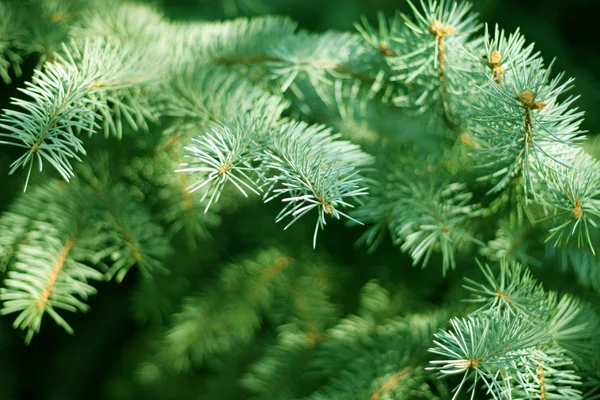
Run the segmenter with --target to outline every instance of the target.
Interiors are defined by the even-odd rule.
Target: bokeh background
[[[139,321],[132,310],[132,296],[136,283],[136,275],[130,274],[123,284],[99,284],[99,294],[90,300],[91,312],[68,317],[76,333],[73,338],[51,323],[45,323],[41,334],[28,346],[24,346],[22,333],[11,329],[12,317],[0,317],[0,400],[22,399],[67,400],[201,399],[216,398],[206,385],[208,372],[200,369],[181,377],[174,377],[172,382],[160,390],[145,387],[135,379],[134,371],[154,334],[152,326]],[[554,70],[576,78],[574,93],[582,95],[576,104],[587,113],[584,128],[592,133],[600,132],[600,50],[598,30],[599,0],[474,0],[474,8],[489,25],[498,24],[509,32],[519,27],[529,42],[534,42],[547,61],[556,58]],[[374,22],[378,11],[390,16],[397,10],[409,11],[405,0],[164,0],[156,2],[170,18],[177,19],[206,19],[213,20],[267,14],[287,15],[298,21],[303,29],[321,32],[329,29],[353,30],[353,23],[363,15]],[[309,243],[313,223],[295,228],[289,233],[281,234],[281,227],[271,222],[276,208],[264,212],[271,217],[262,224],[242,208],[234,213],[224,213],[221,228],[216,232],[213,244],[198,247],[194,260],[171,260],[172,264],[200,264],[207,273],[198,275],[199,282],[210,274],[210,268],[227,258],[265,244],[262,238],[280,239],[289,243]],[[364,249],[355,249],[351,245],[361,233],[360,229],[349,229],[335,223],[321,237],[317,251],[351,272],[354,265],[384,265],[411,263],[389,244],[372,256],[365,255]],[[11,150],[0,146],[0,211],[4,211],[22,184],[22,179],[7,176]],[[413,279],[431,283],[425,297],[446,290],[437,270],[413,269]],[[36,60],[27,60],[24,78],[10,86],[0,84],[0,106],[5,107],[8,96],[29,77]],[[231,389],[222,392],[221,400],[243,398],[243,393],[234,389],[233,384]],[[370,277],[355,273],[354,280],[364,282]],[[350,298],[346,307],[350,312],[353,306]],[[197,282],[192,281],[185,284],[193,287]],[[257,225],[264,226],[257,235]]]

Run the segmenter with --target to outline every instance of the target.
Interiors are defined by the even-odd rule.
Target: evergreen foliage
[[[598,259],[600,204],[600,162],[585,129],[578,96],[571,94],[574,80],[547,63],[519,30],[513,33],[480,22],[476,4],[451,0],[411,1],[391,18],[380,12],[374,24],[368,15],[350,32],[302,30],[292,18],[261,15],[216,21],[170,18],[156,2],[64,0],[0,1],[0,87],[19,86],[0,114],[0,161],[9,175],[0,227],[1,315],[11,315],[27,346],[51,334],[51,320],[72,335],[105,280],[136,286],[125,309],[141,327],[123,374],[114,380],[113,398],[392,399],[600,399],[600,264]],[[261,14],[273,6],[268,0],[227,0],[223,8]],[[406,260],[427,270],[408,269]],[[358,249],[349,250],[354,232]],[[23,192],[12,191],[17,181]]]

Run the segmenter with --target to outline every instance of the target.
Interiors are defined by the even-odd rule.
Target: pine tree
[[[92,318],[96,292],[116,290],[104,283],[113,280],[125,287],[101,319],[102,328],[119,324],[113,316],[136,326],[129,353],[114,357],[122,365],[101,398],[330,399],[600,399],[600,262],[599,258],[600,168],[593,138],[583,130],[577,95],[571,94],[574,80],[559,72],[521,34],[480,22],[476,4],[451,0],[407,1],[407,13],[363,17],[352,32],[302,30],[292,18],[261,15],[213,21],[171,18],[154,2],[115,0],[0,0],[0,78],[7,89],[0,121],[0,162],[7,172],[0,225],[1,314],[15,330],[0,329],[0,341],[14,337],[13,349],[59,339],[75,358],[77,334]],[[269,10],[269,0],[224,1],[225,10],[261,14]],[[19,398],[19,387],[8,383],[2,398]],[[52,331],[53,323],[75,337]],[[8,87],[20,88],[8,101]]]

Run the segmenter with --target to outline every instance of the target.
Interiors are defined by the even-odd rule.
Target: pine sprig
[[[482,87],[482,93],[473,118],[474,123],[472,135],[484,144],[478,152],[481,160],[479,166],[484,172],[480,179],[494,183],[490,192],[500,191],[516,179],[521,179],[527,196],[535,197],[539,189],[536,183],[538,177],[547,175],[557,163],[566,166],[571,165],[569,157],[572,148],[580,145],[581,135],[580,126],[582,114],[571,106],[577,97],[569,97],[562,101],[558,99],[572,87],[572,79],[563,82],[563,73],[552,79],[550,75],[551,67],[546,68],[542,60],[530,50],[526,50],[512,62],[507,61],[501,66],[502,54],[497,50],[492,50],[496,63],[503,70],[501,78],[497,72],[488,73],[489,84]],[[514,36],[510,46],[520,47],[518,36]],[[503,44],[506,40],[501,37],[496,44],[494,39],[488,46]]]
[[[402,249],[410,254],[415,264],[421,262],[424,266],[428,263],[434,251],[439,251],[442,256],[442,263],[443,271],[456,266],[455,251],[473,244],[481,244],[469,227],[471,222],[477,218],[479,213],[477,205],[471,204],[472,194],[466,191],[463,184],[450,184],[440,192],[440,187],[427,184],[407,183],[409,196],[398,203],[391,218],[390,226],[397,243],[402,243]]]
[[[265,179],[256,166],[260,163],[260,154],[265,148],[261,136],[265,134],[261,126],[257,126],[249,118],[231,123],[215,123],[200,137],[192,140],[193,145],[185,148],[187,152],[186,156],[194,161],[183,163],[178,172],[188,173],[192,176],[197,175],[197,181],[189,186],[189,191],[194,192],[209,184],[202,200],[208,197],[205,213],[213,203],[218,201],[219,197],[227,183],[234,185],[244,196],[248,197],[248,191],[260,195],[262,183]]]
[[[342,141],[333,141],[330,132],[318,126],[310,126],[300,123],[290,123],[282,126],[280,135],[274,143],[274,151],[269,154],[270,159],[265,164],[275,174],[268,179],[269,193],[265,196],[267,201],[280,197],[286,205],[277,217],[277,222],[287,218],[292,218],[287,227],[314,208],[319,212],[313,238],[313,246],[316,246],[316,239],[319,228],[323,229],[326,223],[326,214],[338,219],[342,217],[356,221],[340,209],[353,206],[352,201],[356,201],[359,197],[367,194],[366,187],[361,184],[362,179],[356,166],[364,165],[370,159],[358,147]],[[348,150],[343,151],[344,144]],[[341,150],[336,145],[342,145]]]
[[[553,292],[546,292],[519,264],[502,261],[500,275],[495,278],[489,267],[480,265],[488,284],[479,284],[469,279],[466,288],[476,295],[471,301],[485,304],[466,318],[451,319],[452,329],[436,333],[435,347],[429,350],[443,358],[432,361],[432,369],[443,375],[462,374],[462,380],[455,390],[455,399],[464,388],[471,393],[471,399],[476,395],[478,385],[482,384],[489,395],[496,399],[512,398],[516,396],[566,396],[570,398],[581,398],[581,391],[576,387],[582,384],[576,369],[585,368],[578,355],[587,354],[597,346],[596,332],[598,324],[598,315],[588,307],[567,295],[560,298]]]
[[[73,333],[72,329],[58,311],[62,309],[70,312],[81,311],[85,312],[88,308],[84,301],[97,291],[87,282],[91,280],[104,280],[104,274],[86,264],[95,256],[89,245],[101,245],[98,239],[93,237],[84,224],[85,218],[77,204],[79,199],[74,191],[62,192],[58,191],[56,182],[42,190],[33,191],[26,197],[50,198],[47,191],[52,191],[51,197],[53,201],[43,214],[31,217],[27,233],[17,232],[19,239],[16,255],[9,266],[9,272],[0,293],[0,298],[3,302],[2,314],[19,313],[14,323],[15,327],[27,331],[25,340],[28,344],[35,333],[39,332],[43,315],[48,313],[54,321],[68,332]]]
[[[580,151],[572,156],[573,161],[572,166],[568,167],[560,165],[549,171],[543,187],[544,193],[542,201],[550,207],[555,224],[549,231],[548,241],[553,240],[556,245],[566,246],[571,240],[575,240],[577,247],[588,247],[594,256],[595,254],[590,230],[597,227],[596,219],[600,216],[600,181],[596,176],[600,163],[584,152]]]
[[[479,310],[482,312],[486,310],[501,310],[505,309],[512,313],[534,313],[547,312],[547,310],[539,309],[538,306],[543,303],[545,296],[542,286],[535,280],[529,271],[523,269],[520,264],[512,264],[505,259],[500,259],[500,275],[496,278],[488,265],[479,264],[480,268],[486,278],[487,284],[480,284],[469,278],[465,278],[466,285],[464,285],[465,289],[471,292],[471,298],[466,301],[477,303],[484,303]]]
[[[181,312],[177,314],[174,324],[166,333],[159,352],[153,361],[144,365],[140,371],[141,376],[148,380],[154,379],[164,369],[175,372],[188,369],[192,364],[200,364],[210,355],[224,352],[242,343],[246,343],[252,339],[261,323],[261,314],[273,302],[274,288],[281,279],[285,280],[285,272],[293,261],[274,249],[259,253],[255,260],[226,266],[217,283],[199,296],[188,298],[183,305]]]
[[[132,265],[137,265],[146,276],[163,270],[162,261],[169,250],[161,228],[151,222],[145,209],[118,185],[105,188],[77,179],[68,186],[54,181],[23,194],[10,211],[1,217],[0,222],[6,229],[1,236],[0,247],[6,256],[2,264],[8,271],[5,287],[1,289],[0,298],[4,303],[0,313],[6,314],[20,312],[14,326],[27,331],[26,342],[30,342],[34,334],[39,332],[43,315],[47,313],[70,334],[73,330],[57,310],[62,309],[72,312],[89,310],[84,300],[97,292],[89,281],[104,281],[115,277],[120,282]],[[85,170],[82,175],[89,178]]]
[[[425,1],[421,0],[419,8],[409,1],[414,16],[402,15],[404,26],[400,33],[394,40],[398,42],[400,52],[390,60],[396,73],[394,79],[401,81],[409,87],[395,99],[396,103],[414,108],[422,112],[429,107],[437,105],[441,107],[442,113],[451,124],[455,124],[455,104],[461,102],[471,89],[462,75],[462,71],[471,69],[461,56],[463,48],[477,47],[472,37],[479,31],[481,26],[477,19],[477,14],[471,11],[471,4],[466,2],[437,1],[431,0]]]
[[[24,154],[11,164],[11,174],[20,168],[27,168],[27,182],[34,164],[38,164],[41,171],[45,161],[53,166],[67,182],[74,175],[71,160],[81,161],[80,154],[86,154],[79,132],[91,134],[99,127],[97,120],[100,114],[104,119],[105,134],[113,133],[120,137],[121,131],[120,117],[126,118],[136,129],[149,114],[135,96],[131,96],[128,91],[160,80],[161,64],[147,54],[146,50],[113,41],[96,40],[84,42],[81,49],[75,44],[63,47],[65,57],[59,57],[56,62],[47,64],[43,71],[37,71],[32,83],[27,83],[27,88],[22,90],[30,99],[13,99],[12,104],[21,110],[5,110],[0,119],[0,126],[6,133],[0,133],[0,143],[11,145],[24,149]]]

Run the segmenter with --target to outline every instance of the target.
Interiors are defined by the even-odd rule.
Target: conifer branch
[[[285,271],[292,261],[275,250],[259,253],[254,261],[248,261],[242,265],[234,264],[227,266],[218,283],[199,297],[187,299],[172,328],[166,333],[162,347],[154,362],[146,364],[140,372],[150,377],[157,368],[175,371],[184,370],[190,367],[191,362],[200,363],[209,355],[226,351],[237,343],[248,342],[253,336],[260,323],[260,312],[273,301],[273,287],[278,280],[284,279]],[[223,308],[224,301],[228,306]],[[223,298],[225,292],[227,297]]]
[[[105,123],[105,135],[114,132],[117,136],[121,135],[120,115],[129,120],[133,127],[137,127],[133,115],[137,114],[138,123],[148,114],[134,97],[128,97],[127,90],[159,79],[160,64],[147,55],[147,51],[114,41],[97,40],[83,42],[81,51],[76,44],[63,48],[65,57],[58,57],[55,62],[47,64],[44,71],[37,71],[32,83],[27,83],[27,89],[22,90],[30,99],[13,99],[13,104],[23,111],[5,110],[0,119],[0,128],[8,133],[0,133],[0,143],[23,148],[25,153],[11,164],[10,174],[21,168],[27,168],[27,183],[35,162],[41,170],[44,162],[49,162],[67,182],[73,175],[72,159],[80,161],[79,154],[86,154],[78,132],[93,133],[97,128],[98,113],[103,116]],[[120,122],[114,123],[117,115]]]
[[[528,271],[523,271],[519,264],[510,264],[502,261],[500,278],[494,278],[488,266],[482,269],[490,285],[489,289],[470,280],[468,289],[479,295],[472,301],[485,302],[484,306],[464,319],[451,319],[452,329],[436,333],[435,347],[429,350],[444,358],[432,361],[432,368],[443,375],[462,374],[462,381],[455,391],[455,399],[464,387],[474,396],[478,384],[482,384],[488,393],[496,399],[510,398],[514,396],[553,396],[557,395],[580,399],[581,391],[575,387],[581,384],[579,377],[574,373],[577,360],[571,356],[585,353],[596,345],[593,333],[598,325],[598,315],[590,311],[582,304],[574,301],[567,295],[558,302],[555,292],[545,292],[531,277]],[[572,345],[582,346],[575,351],[571,351]]]
[[[39,331],[45,313],[71,333],[62,311],[87,311],[86,298],[96,292],[91,281],[125,278],[135,266],[145,279],[171,269],[173,279],[146,280],[134,302],[136,310],[159,336],[157,354],[142,367],[140,376],[152,384],[166,371],[179,372],[198,366],[218,383],[239,378],[244,397],[326,399],[440,398],[483,395],[494,398],[592,398],[598,394],[598,312],[583,300],[600,290],[597,224],[600,217],[599,161],[583,151],[582,113],[575,107],[576,97],[568,95],[573,80],[554,73],[518,30],[510,35],[496,27],[483,30],[468,2],[425,0],[410,4],[411,14],[356,25],[357,33],[298,31],[296,22],[280,17],[241,18],[224,22],[174,21],[149,5],[108,2],[41,0],[21,5],[0,1],[0,78],[6,83],[19,74],[24,55],[39,55],[41,68],[0,118],[0,142],[20,152],[8,171],[26,170],[28,190],[0,218],[0,268],[5,275],[0,314],[15,314],[14,327],[24,330],[26,343]],[[444,272],[461,265],[468,272],[474,248],[499,266],[479,263],[483,279],[465,278],[470,314],[447,301],[453,292],[438,293],[440,287],[455,287],[451,276],[405,288],[425,275],[381,268],[377,257],[367,269],[346,274],[300,256],[272,249],[220,269],[207,268],[225,252],[224,241],[206,242],[224,210],[229,221],[240,195],[283,203],[275,218],[289,227],[311,212],[316,218],[313,243],[330,218],[370,224],[360,241],[374,251],[387,236],[418,265],[439,264]],[[534,274],[548,280],[558,273],[551,265],[574,271],[580,286],[564,278],[560,287],[578,294],[548,292],[520,263],[543,268]],[[94,136],[99,130],[118,139],[139,129],[152,132],[110,146],[109,156],[93,158],[76,167],[88,150],[104,146]],[[70,184],[36,183],[30,173],[49,165]],[[383,285],[370,280],[353,299],[354,284],[374,275],[386,280]],[[434,375],[459,377],[454,392]],[[213,274],[212,283],[196,294],[187,291]],[[429,313],[424,308],[442,298],[446,304]],[[425,369],[427,345],[436,359]],[[408,283],[400,289],[386,281],[400,278]],[[175,308],[181,310],[165,328],[164,323]],[[241,247],[262,241],[258,234]],[[188,268],[200,261],[207,269]],[[256,223],[252,214],[240,223]],[[354,312],[340,319],[342,309]]]
[[[7,314],[18,312],[19,316],[15,319],[14,326],[28,331],[25,339],[28,344],[35,333],[39,332],[43,315],[47,313],[68,332],[72,333],[72,329],[66,321],[57,313],[56,309],[62,309],[73,312],[78,311],[86,311],[89,307],[82,301],[97,291],[86,282],[90,280],[103,280],[103,274],[83,263],[92,255],[86,248],[86,238],[81,226],[77,227],[77,222],[64,218],[64,210],[54,209],[61,214],[47,216],[47,220],[34,219],[24,243],[19,244],[17,255],[9,270],[8,277],[5,281],[5,287],[0,290],[0,298],[4,303],[0,313]],[[38,190],[33,196],[41,194]]]

